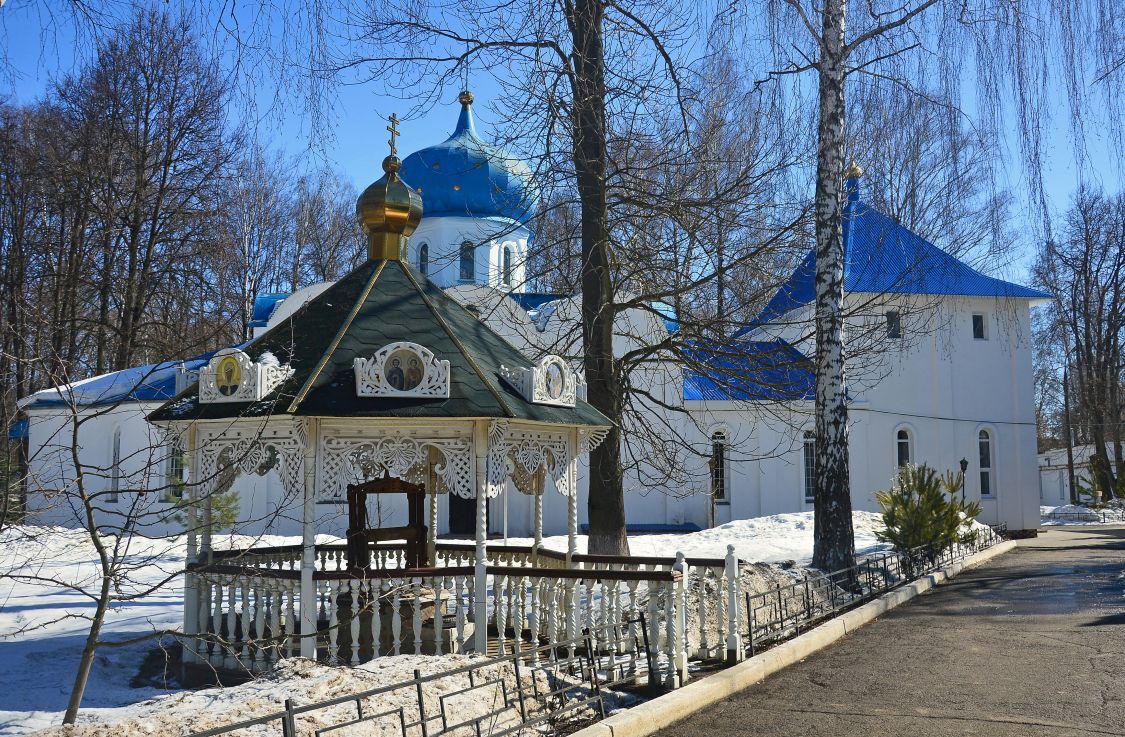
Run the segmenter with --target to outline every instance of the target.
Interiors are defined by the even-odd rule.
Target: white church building
[[[889,486],[899,464],[920,463],[964,474],[966,496],[983,504],[982,520],[1024,530],[1038,526],[1040,493],[1033,397],[1030,308],[1050,295],[979,273],[862,202],[858,175],[847,181],[845,290],[848,313],[850,465],[854,508],[878,511],[873,492]],[[663,401],[683,411],[667,413],[667,422],[694,445],[678,482],[651,483],[663,474],[639,469],[627,474],[626,518],[631,529],[695,529],[743,518],[812,510],[812,317],[814,256],[810,253],[755,321],[730,337],[712,371],[669,361],[644,379]],[[406,157],[399,174],[424,200],[423,216],[405,256],[414,271],[473,309],[497,333],[533,361],[547,354],[564,354],[580,367],[574,338],[578,296],[531,294],[525,288],[530,235],[527,225],[537,198],[529,167],[482,140],[475,131],[469,93],[463,93],[456,129],[447,140]],[[145,417],[193,382],[210,354],[191,360],[140,367],[38,392],[18,402],[28,421],[28,507],[35,522],[75,525],[79,513],[58,490],[73,482],[72,430],[76,416],[82,418],[76,441],[90,483],[115,493],[106,498],[136,518],[135,531],[153,535],[177,533],[183,527],[176,506],[193,469]],[[300,512],[289,510],[279,477],[272,471],[263,476],[241,475],[233,486],[240,532],[292,535],[301,533]],[[533,520],[532,497],[505,493],[492,501],[487,523],[493,535],[530,536]],[[256,303],[253,326],[256,338],[331,286],[319,283],[288,295],[263,295]],[[619,347],[677,328],[674,323],[640,310],[620,316]],[[438,513],[438,534],[472,536],[472,513],[447,494]],[[566,501],[558,495],[543,497],[544,533],[566,533]],[[587,468],[579,467],[579,524],[585,524]],[[405,512],[388,508],[389,518]]]

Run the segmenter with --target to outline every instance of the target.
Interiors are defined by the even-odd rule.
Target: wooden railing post
[[[724,572],[727,584],[727,639],[726,643],[727,653],[726,660],[729,665],[742,660],[743,656],[743,648],[741,636],[739,610],[740,593],[739,576],[740,572],[734,546],[728,545]]]
[[[669,644],[672,648],[673,660],[672,666],[679,676],[678,682],[680,686],[686,684],[688,676],[688,665],[686,615],[688,603],[687,590],[687,581],[690,574],[690,567],[686,562],[683,552],[677,552],[673,571],[680,573],[673,582],[672,589],[674,606],[673,617],[672,640]]]

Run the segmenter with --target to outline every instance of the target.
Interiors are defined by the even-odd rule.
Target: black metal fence
[[[1063,512],[1053,511],[1043,516],[1042,521],[1049,522],[1097,523],[1107,524],[1119,522],[1125,522],[1125,510],[1119,509],[1088,509],[1079,511],[1067,511]]]
[[[501,737],[517,733],[537,734],[566,732],[575,725],[604,718],[608,711],[659,686],[659,675],[653,667],[644,619],[641,615],[637,646],[631,654],[599,649],[588,633],[576,639],[531,648],[514,639],[513,652],[426,676],[415,670],[413,679],[302,706],[286,699],[285,710],[194,733],[190,737],[216,737],[251,730],[254,735],[333,737],[358,733],[412,737]]]
[[[745,595],[746,615],[746,648],[751,656],[764,646],[798,635],[802,631],[842,612],[871,600],[905,583],[964,559],[1001,541],[1006,531],[1006,524],[978,531],[972,538],[941,547],[930,545],[916,548],[906,553],[887,551],[864,557],[853,567],[826,574],[806,571],[800,578],[787,585],[777,584],[774,590]]]

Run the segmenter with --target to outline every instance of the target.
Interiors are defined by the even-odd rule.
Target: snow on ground
[[[1041,517],[1040,526],[1047,526],[1090,525],[1103,524],[1119,524],[1125,521],[1125,510],[1120,506],[1115,506],[1099,509],[1092,509],[1083,505],[1068,504],[1059,506],[1040,506]]]
[[[24,526],[0,531],[0,737],[20,735],[60,723],[86,633],[93,602],[79,591],[61,586],[88,587],[97,580],[97,555],[84,532],[59,528]],[[130,686],[145,656],[157,645],[153,638],[135,644],[99,650],[79,716],[82,722],[145,718],[164,708],[196,709],[186,703],[232,700],[232,708],[252,696],[256,687],[307,701],[325,689],[343,694],[353,687],[346,674],[310,663],[284,666],[264,685],[249,684],[236,690],[168,694],[162,688]],[[731,543],[740,559],[757,562],[808,561],[812,553],[812,512],[734,521],[716,528],[693,533],[630,536],[630,550],[637,555],[673,555],[677,550],[696,557],[722,557]],[[126,589],[139,592],[173,576],[169,582],[136,601],[117,606],[108,613],[102,640],[119,641],[179,627],[182,621],[182,582],[174,575],[184,567],[185,538],[153,539],[136,536],[119,541],[132,567]],[[882,547],[873,534],[881,523],[877,513],[855,512],[856,551],[863,553]],[[296,539],[230,537],[215,541],[218,548],[293,543]],[[357,678],[398,678],[403,674],[385,658]],[[566,550],[565,535],[545,539],[550,548]],[[264,696],[262,711],[270,711],[275,703]],[[353,685],[355,690],[373,687],[367,680]],[[580,550],[586,550],[586,537],[580,538]],[[512,545],[531,542],[511,538]],[[55,584],[28,578],[55,579]]]
[[[740,559],[753,562],[776,562],[792,560],[802,564],[811,561],[813,544],[813,512],[804,512],[775,515],[734,521],[714,528],[688,533],[651,534],[631,535],[629,539],[630,553],[639,556],[672,556],[679,551],[690,557],[725,557],[727,544],[733,544]],[[857,554],[866,554],[887,546],[877,540],[874,532],[882,527],[881,515],[871,512],[855,511],[852,516]],[[567,544],[566,535],[543,538],[545,547],[565,552]],[[509,543],[515,545],[531,545],[531,538],[510,538]],[[587,552],[587,536],[578,536],[578,552]]]

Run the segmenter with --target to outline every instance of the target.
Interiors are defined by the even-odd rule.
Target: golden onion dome
[[[399,177],[398,172],[401,163],[392,150],[392,154],[385,158],[382,165],[385,175],[367,187],[359,197],[356,206],[357,215],[368,240],[368,260],[384,259],[389,260],[400,260],[408,237],[417,228],[422,216],[422,198]]]

